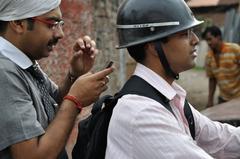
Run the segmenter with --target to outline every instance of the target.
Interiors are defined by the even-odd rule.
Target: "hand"
[[[93,40],[88,36],[84,36],[82,40],[82,38],[79,38],[76,42],[73,47],[74,54],[71,60],[70,65],[71,63],[70,74],[76,77],[78,77],[90,71],[90,70],[93,66],[95,60],[96,54],[97,56],[98,51],[96,48],[96,44],[94,40]]]
[[[83,106],[87,106],[91,104],[97,100],[102,92],[106,90],[108,88],[106,84],[109,82],[107,75],[108,75],[113,72],[114,68],[112,67],[105,69],[96,73],[90,73],[90,72],[79,77],[73,84],[68,94],[71,95],[75,96],[83,105]]]

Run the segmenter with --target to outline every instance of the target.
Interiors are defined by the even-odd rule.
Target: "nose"
[[[191,44],[196,45],[199,43],[199,39],[197,35],[193,32],[191,32],[192,36],[190,37],[192,37],[191,42]]]
[[[62,39],[64,36],[64,34],[62,26],[59,26],[59,25],[55,28],[54,32],[54,36],[58,38],[58,39]]]

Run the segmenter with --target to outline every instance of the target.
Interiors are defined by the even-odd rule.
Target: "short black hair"
[[[144,50],[145,44],[138,44],[140,45],[131,46],[127,48],[128,51],[130,55],[135,61],[139,63],[143,63],[145,59],[146,55],[145,48]]]
[[[9,21],[0,21],[0,33],[5,33],[5,32],[7,28],[7,24],[8,26]],[[34,20],[31,19],[27,19],[28,26],[27,27],[28,30],[33,30],[34,28]]]
[[[30,18],[28,19],[27,20],[28,25],[27,28],[29,30],[33,30],[34,28],[34,20]]]
[[[0,33],[4,33],[6,31],[8,23],[8,21],[0,21]]]
[[[202,38],[205,39],[206,39],[207,32],[208,33],[212,33],[210,34],[213,35],[215,37],[220,36],[222,39],[222,34],[220,28],[214,25],[212,26],[210,26],[206,28],[202,34]]]

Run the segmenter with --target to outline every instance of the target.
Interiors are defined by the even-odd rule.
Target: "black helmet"
[[[159,39],[183,30],[191,28],[198,25],[203,22],[196,20],[191,11],[187,5],[183,0],[125,0],[120,7],[118,11],[117,18],[117,29],[119,44],[116,48],[127,48],[127,47],[152,41]]]

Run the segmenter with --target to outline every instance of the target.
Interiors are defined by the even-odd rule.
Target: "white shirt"
[[[23,69],[25,69],[29,67],[33,64],[31,60],[20,50],[17,48],[11,43],[0,36],[0,53],[4,55],[4,56],[8,58],[19,66]]]
[[[186,93],[178,84],[174,82],[170,85],[158,75],[151,70],[138,63],[134,74],[142,78],[153,86],[170,100],[170,105],[174,112],[175,116],[168,110],[158,102],[152,99],[143,96],[135,95],[126,95],[119,99],[114,111],[109,125],[107,146],[105,159],[210,159],[214,158],[221,159],[233,159],[240,158],[240,129],[229,125],[211,121],[206,117],[202,115],[195,109],[191,106],[195,122],[196,142],[192,139],[185,116],[182,115]],[[176,106],[178,101],[180,101],[180,106]]]

